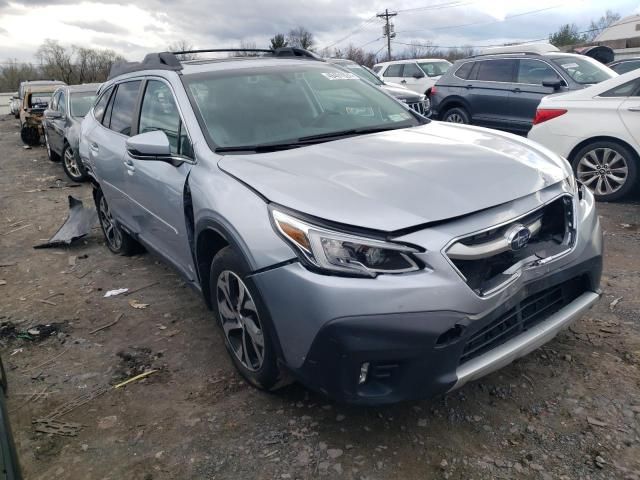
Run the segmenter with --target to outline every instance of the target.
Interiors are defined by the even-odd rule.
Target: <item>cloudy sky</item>
[[[226,0],[138,0],[135,4],[116,1],[111,3],[62,0],[0,0],[0,62],[13,57],[23,61],[32,61],[35,50],[48,37],[66,45],[79,45],[114,49],[132,61],[151,51],[164,50],[168,44],[184,39],[197,48],[237,47],[242,40],[256,43],[258,47],[266,47],[271,36],[302,24],[314,33],[317,47],[354,45],[376,53],[383,47],[382,22],[374,16],[386,8],[399,12],[394,20],[397,35],[394,49],[401,50],[405,48],[401,43],[430,43],[443,46],[472,45],[476,46],[544,38],[563,23],[576,23],[580,29],[587,30],[589,22],[611,9],[624,16],[640,12],[640,0],[397,0],[393,2],[378,0]]]

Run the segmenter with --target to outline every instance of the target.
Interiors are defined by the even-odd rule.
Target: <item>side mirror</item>
[[[62,117],[62,114],[58,111],[47,109],[44,113],[44,117],[47,119],[58,119]]]
[[[139,134],[129,138],[125,141],[128,154],[134,159],[138,160],[155,161],[163,161],[171,164],[177,167],[189,159],[173,155],[171,151],[171,147],[167,136],[164,131],[157,130]]]
[[[416,79],[419,79],[424,78],[425,75],[421,73],[417,73],[412,76]]]
[[[554,89],[555,90],[559,90],[562,85],[562,81],[558,79],[547,79],[542,81],[542,85],[545,87],[550,87]]]

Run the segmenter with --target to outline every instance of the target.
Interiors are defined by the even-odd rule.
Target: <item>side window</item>
[[[377,75],[379,73],[382,68],[382,66],[375,66],[374,65],[373,70]]]
[[[171,90],[165,83],[155,80],[150,80],[147,84],[144,95],[140,115],[138,133],[143,133],[158,130],[163,131],[168,137],[171,147],[172,153],[191,156],[191,148],[189,139],[182,125],[181,119]]]
[[[640,68],[640,61],[628,61],[624,62],[611,66],[611,67],[615,72],[619,74],[623,74],[634,70]]]
[[[560,80],[560,78],[555,70],[545,63],[539,60],[521,59],[519,62],[518,73],[516,82],[526,84],[541,85],[544,80]]]
[[[402,64],[393,64],[388,67],[383,74],[384,77],[401,77],[402,75]]]
[[[411,77],[418,76],[422,77],[425,75],[422,71],[418,66],[413,63],[408,63],[404,65],[403,75],[401,76],[406,77]]]
[[[125,135],[130,136],[133,118],[141,82],[139,81],[132,81],[119,84],[117,89],[111,102],[109,120],[109,128],[114,131]]]
[[[64,91],[61,91],[59,96],[58,99],[57,109],[59,110],[62,115],[66,115],[67,111],[66,98]]]
[[[465,62],[457,69],[454,75],[462,79],[469,79],[472,68],[473,68],[474,62]]]
[[[477,80],[499,82],[513,82],[513,71],[516,60],[509,59],[507,60],[486,60],[479,62],[477,73]]]
[[[640,87],[640,79],[636,79],[609,90],[601,94],[600,93],[600,97],[623,97],[638,96]]]
[[[57,92],[52,98],[50,104],[50,109],[55,111],[56,110],[58,109],[58,100],[60,96],[60,92]]]
[[[93,113],[95,118],[98,122],[102,122],[102,120],[105,110],[113,89],[109,88],[102,94],[96,103],[94,107]]]

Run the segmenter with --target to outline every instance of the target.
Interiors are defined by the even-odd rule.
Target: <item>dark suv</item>
[[[611,69],[592,59],[583,55],[556,52],[544,53],[532,53],[528,52],[481,55],[457,61],[440,79],[431,92],[432,118],[449,122],[479,125],[525,134],[531,128],[537,107],[542,97],[554,93],[578,89],[617,76]]]

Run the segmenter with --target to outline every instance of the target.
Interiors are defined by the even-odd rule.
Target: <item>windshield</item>
[[[318,137],[318,141],[328,141],[333,136],[363,133],[367,130],[403,128],[417,125],[421,123],[403,106],[356,75],[320,62],[316,65],[300,61],[301,65],[252,68],[185,75],[184,80],[193,102],[208,135],[216,147],[225,149],[244,146],[264,146],[298,142],[298,146],[309,143],[308,137]]]
[[[370,82],[378,86],[385,84],[373,73],[360,65],[356,64],[337,64],[340,66],[347,69],[361,78]]]
[[[52,92],[37,92],[32,94],[30,98],[30,107],[37,109],[43,109],[47,108],[47,107],[52,95]]]
[[[452,64],[447,61],[443,60],[441,61],[418,62],[419,67],[424,71],[427,76],[431,77],[440,76],[444,74]]]
[[[597,61],[587,57],[566,56],[551,59],[560,67],[576,82],[580,84],[595,84],[616,76],[615,72]]]
[[[76,93],[71,93],[70,101],[71,107],[71,116],[81,118],[85,116],[93,105],[96,97],[96,92],[78,92]]]

